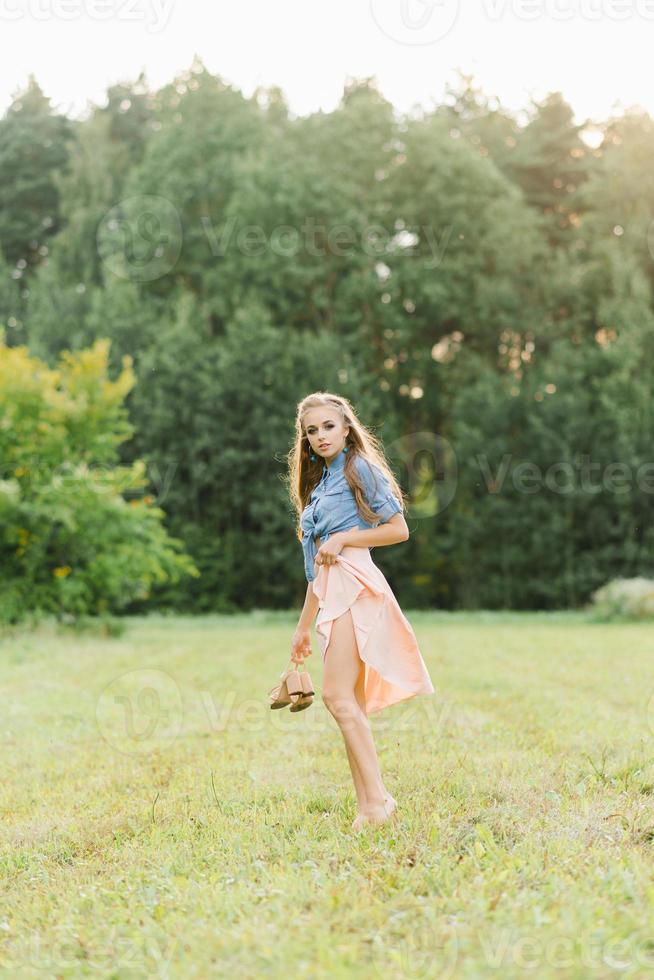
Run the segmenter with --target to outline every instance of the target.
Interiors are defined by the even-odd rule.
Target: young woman
[[[304,398],[297,408],[295,444],[288,456],[291,494],[298,516],[297,535],[303,546],[305,572],[308,583],[304,605],[292,640],[291,660],[298,665],[311,655],[311,625],[318,612],[315,625],[324,664],[322,698],[342,731],[359,809],[351,828],[356,831],[388,821],[398,805],[383,783],[368,716],[388,706],[420,694],[431,694],[435,692],[413,632],[381,570],[373,562],[369,548],[395,544],[408,539],[402,492],[386,462],[378,439],[360,422],[347,399],[327,392],[316,392]]]

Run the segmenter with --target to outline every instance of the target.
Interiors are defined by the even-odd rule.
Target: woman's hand
[[[336,563],[336,556],[340,554],[345,544],[342,532],[337,532],[329,537],[318,549],[314,561],[316,565],[332,565]]]
[[[291,643],[291,661],[297,664],[302,664],[304,659],[312,654],[310,629],[302,629],[298,627],[293,635]]]

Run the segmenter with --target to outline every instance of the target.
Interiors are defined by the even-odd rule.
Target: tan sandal
[[[292,701],[288,690],[287,679],[289,672],[289,667],[280,674],[280,683],[278,684],[269,691],[269,699],[271,709],[278,709],[290,705]]]
[[[308,672],[305,667],[301,672],[294,666],[289,666],[282,672],[279,683],[269,691],[270,709],[278,709],[291,705],[290,710],[296,712],[308,707],[313,701],[314,689]],[[290,660],[290,664],[295,663]]]
[[[286,684],[289,696],[293,706],[295,705],[303,694],[303,688],[299,670],[294,668],[289,670],[286,677]]]
[[[313,702],[313,696],[315,693],[309,673],[305,667],[300,674],[300,680],[302,688],[302,693],[296,703],[293,704],[290,709],[291,712],[298,712],[310,706]]]

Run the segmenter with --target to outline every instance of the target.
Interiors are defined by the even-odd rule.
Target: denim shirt
[[[316,538],[320,538],[321,544],[332,534],[353,528],[364,529],[375,527],[379,523],[387,523],[395,513],[402,513],[402,505],[392,492],[389,482],[377,465],[357,455],[354,464],[362,482],[366,501],[380,520],[374,524],[368,523],[359,513],[354,495],[344,474],[344,466],[347,455],[342,449],[334,458],[328,467],[325,463],[321,479],[312,492],[309,500],[300,517],[300,526],[303,532],[302,542],[305,574],[308,582],[312,581],[316,573],[314,562],[317,553]]]

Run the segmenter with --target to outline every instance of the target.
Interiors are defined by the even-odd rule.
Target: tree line
[[[75,610],[168,608],[195,612],[295,605],[306,585],[284,477],[296,402],[311,390],[337,390],[349,398],[387,446],[390,462],[411,499],[408,543],[374,555],[403,602],[415,607],[544,609],[577,606],[609,578],[651,573],[654,468],[650,465],[654,255],[654,123],[638,106],[601,123],[575,123],[572,109],[557,91],[515,116],[463,75],[436,107],[400,116],[370,78],[349,81],[336,110],[293,117],[279,88],[260,88],[248,99],[195,59],[189,69],[157,91],[141,78],[109,88],[106,102],[77,121],[57,112],[32,75],[0,121],[0,323],[3,333],[0,403],[0,509],[5,595],[12,581],[11,616],[32,602],[34,575],[43,577],[47,609],[69,601]],[[70,526],[40,489],[52,479],[25,469],[26,446],[33,460],[43,453],[54,467],[96,464],[145,475],[136,527],[123,517],[109,541],[90,528],[89,502],[68,504]],[[58,423],[61,437],[55,454],[43,449]],[[105,407],[112,385],[120,385],[120,406]],[[16,400],[35,425],[17,425]],[[33,393],[29,378],[56,373]],[[126,496],[126,480],[115,479],[111,493]],[[153,554],[149,570],[135,556],[139,549]],[[100,553],[103,572],[88,583]],[[80,397],[79,372],[89,381]]]

